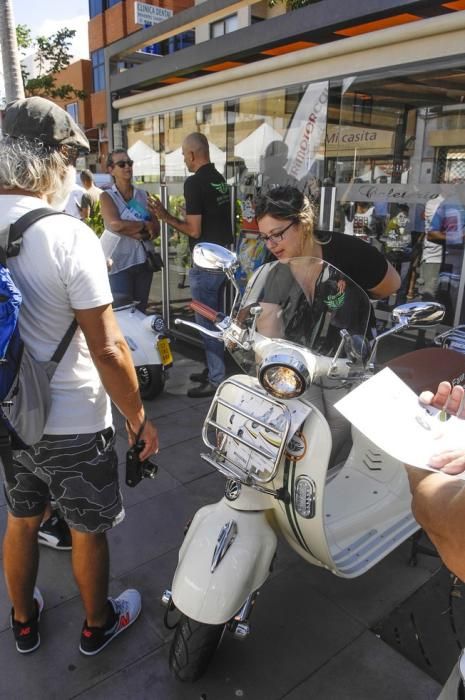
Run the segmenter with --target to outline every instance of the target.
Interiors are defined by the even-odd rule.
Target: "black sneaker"
[[[192,373],[189,378],[191,381],[201,383],[208,383],[208,368],[205,368],[202,372],[198,373]]]
[[[213,396],[216,392],[219,386],[214,385],[209,382],[207,382],[197,387],[192,388],[187,391],[187,396],[191,398],[203,398]]]
[[[23,623],[19,622],[14,619],[14,609],[11,610],[10,622],[15,638],[17,651],[22,654],[30,653],[36,650],[40,645],[39,623],[41,613],[44,607],[44,601],[37,586],[34,590],[34,603],[36,611],[33,618]]]
[[[38,543],[55,549],[64,551],[72,549],[72,539],[70,529],[66,522],[55,513],[51,517],[40,525],[38,533]]]
[[[108,602],[111,608],[110,618],[104,627],[89,627],[86,620],[82,630],[79,649],[82,654],[90,656],[97,654],[104,648],[117,636],[135,622],[139,615],[141,610],[141,597],[138,591],[132,589],[128,589],[115,599],[108,597]]]

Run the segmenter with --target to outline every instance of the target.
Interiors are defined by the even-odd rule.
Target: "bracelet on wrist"
[[[136,435],[136,441],[138,441],[143,430],[147,422],[147,417],[145,414],[144,417],[138,431],[135,431],[131,426],[127,418],[126,421],[126,429],[135,435]]]

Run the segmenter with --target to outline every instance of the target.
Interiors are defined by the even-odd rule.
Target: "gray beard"
[[[50,206],[60,211],[63,211],[69,196],[76,184],[76,169],[70,165],[67,170],[65,176],[59,189],[47,197]]]

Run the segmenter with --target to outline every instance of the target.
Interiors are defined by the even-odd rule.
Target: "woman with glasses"
[[[314,231],[314,212],[309,200],[298,188],[287,186],[274,188],[258,196],[255,202],[255,211],[260,233],[259,237],[264,243],[272,255],[279,260],[300,257],[313,257],[322,259],[340,270],[358,284],[372,298],[385,298],[399,289],[400,281],[398,273],[383,255],[376,249],[355,238],[336,232]]]
[[[147,204],[148,196],[146,192],[133,186],[132,181],[133,173],[132,169],[133,163],[125,150],[117,150],[110,153],[107,160],[107,168],[114,181],[112,188],[103,192],[100,198],[101,210],[105,225],[105,230],[101,238],[101,243],[107,260],[111,261],[109,272],[110,285],[113,295],[122,299],[124,297],[138,302],[138,309],[145,311],[149,295],[153,273],[147,262],[147,251],[153,250],[152,240],[159,234],[159,223],[154,213],[149,211]]]
[[[377,249],[354,237],[337,232],[314,231],[314,214],[309,199],[295,187],[285,186],[274,188],[259,195],[255,203],[255,211],[261,239],[277,261],[285,263],[292,258],[317,258],[329,263],[354,281],[372,298],[386,298],[400,287],[400,278],[395,269]],[[269,337],[284,337],[297,343],[312,332],[311,321],[302,315],[302,308],[309,308],[308,300],[312,299],[317,281],[311,276],[318,273],[318,267],[311,266],[310,260],[307,267],[304,263],[292,266],[276,264],[270,273],[269,280],[260,303],[262,310],[257,323],[258,332]],[[349,424],[333,406],[342,395],[340,390],[334,390],[329,384],[324,386],[312,386],[310,399],[326,415],[332,431],[333,441],[332,459],[335,464],[340,458],[340,450],[349,443],[350,431]],[[297,280],[305,298],[287,296],[290,289],[295,290],[296,286],[290,275]],[[356,307],[348,311],[345,320],[356,324],[358,311]],[[344,284],[342,277],[336,285]],[[345,292],[338,287],[336,291]]]

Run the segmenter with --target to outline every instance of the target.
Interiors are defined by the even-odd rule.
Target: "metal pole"
[[[330,186],[325,186],[321,188],[319,218],[319,229],[324,230],[333,231],[334,227],[334,222],[336,198],[336,187]]]
[[[236,238],[236,212],[237,192],[238,188],[236,183],[230,185],[230,201],[231,221],[233,236],[234,245],[237,243]]]
[[[162,314],[166,325],[169,329],[171,327],[170,310],[169,266],[169,254],[168,231],[168,224],[164,220],[161,224],[161,255],[164,262],[164,266],[162,270]],[[167,185],[164,183],[160,183],[160,196],[163,206],[168,210],[169,201]]]

